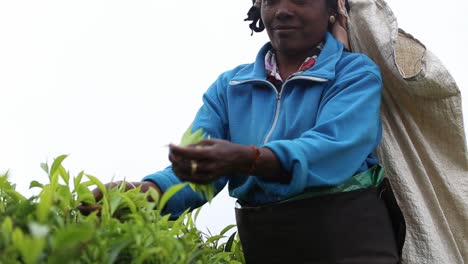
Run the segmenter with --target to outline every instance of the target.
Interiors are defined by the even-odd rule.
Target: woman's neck
[[[306,49],[287,49],[283,50],[279,49],[275,49],[276,60],[279,70],[280,75],[283,80],[285,80],[293,74],[297,72],[307,58],[319,54],[324,41],[322,40]]]
[[[308,56],[306,55],[294,56],[296,55],[287,55],[280,52],[276,52],[276,61],[278,65],[280,75],[283,80],[285,80],[291,75],[298,71],[298,70]]]

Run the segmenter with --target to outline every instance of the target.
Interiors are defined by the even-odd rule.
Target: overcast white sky
[[[266,32],[251,37],[247,23],[243,21],[252,0],[107,1],[101,0],[34,0],[0,1],[0,171],[10,170],[10,181],[17,183],[19,192],[28,194],[29,182],[33,180],[47,181],[39,165],[62,154],[70,154],[64,164],[74,175],[82,169],[106,182],[113,178],[139,181],[142,177],[168,165],[166,145],[170,142],[178,142],[183,132],[190,123],[201,102],[202,94],[221,72],[253,60],[258,50],[267,39]],[[468,4],[458,0],[437,1],[433,0],[387,0],[396,15],[400,27],[420,40],[442,60],[457,82],[462,93],[465,112],[464,120],[467,125],[468,91],[467,61],[468,21],[465,14]],[[203,231],[207,228],[216,233],[228,224],[235,223],[233,206],[234,200],[228,197],[225,189],[210,205],[203,208],[198,224]]]

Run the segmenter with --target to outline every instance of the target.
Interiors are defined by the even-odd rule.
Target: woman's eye
[[[316,2],[316,0],[286,0],[291,2],[297,5],[303,5],[310,4],[314,2]],[[262,5],[269,6],[271,6],[277,4],[277,3],[282,0],[262,0]]]
[[[294,0],[294,3],[298,5],[302,5],[309,4],[313,3],[315,0]]]

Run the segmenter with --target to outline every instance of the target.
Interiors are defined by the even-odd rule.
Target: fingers
[[[219,143],[224,141],[225,140],[215,139],[206,139],[201,141],[196,144],[194,144],[195,147],[199,146],[203,147],[212,146]]]
[[[77,208],[82,214],[86,216],[92,213],[97,211],[99,216],[101,209],[102,208],[98,205],[92,205],[81,203]]]
[[[171,155],[170,154],[170,159],[172,163],[172,168],[177,177],[182,180],[191,182],[196,183],[200,183],[205,184],[210,183],[220,177],[214,173],[215,169],[210,163],[202,160],[196,160],[178,159]]]
[[[222,161],[222,157],[228,155],[226,151],[231,145],[227,141],[216,139],[206,139],[208,140],[203,140],[198,143],[183,147],[172,144],[169,145],[169,159],[172,164],[172,168],[174,172],[181,180],[186,181],[205,184],[210,183],[226,173],[226,166]]]
[[[102,199],[103,195],[100,189],[98,188],[94,188],[96,189],[93,189],[92,193],[94,197],[96,202],[100,201]]]
[[[178,177],[185,180],[191,177],[192,175],[205,173],[205,161],[211,160],[210,159],[211,154],[203,147],[198,145],[194,145],[186,147],[182,147],[174,145],[170,145],[169,160],[171,161],[173,170]]]
[[[206,184],[211,183],[217,179],[220,178],[213,175],[208,174],[204,173],[199,173],[197,174],[190,175],[184,174],[180,174],[182,175],[178,177],[182,180],[187,181],[194,183],[201,184]]]
[[[171,144],[169,146],[170,153],[174,155],[175,156],[185,159],[191,160],[192,159],[204,159],[209,158],[210,154],[208,147],[210,145],[205,145],[206,143],[198,145],[191,145],[184,147]]]
[[[101,207],[98,205],[94,204],[90,204],[83,202],[78,205],[77,208],[82,214],[86,216],[96,211],[98,212],[98,215],[100,215]],[[98,188],[96,188],[92,190],[92,193],[96,202],[98,202],[102,199],[103,195],[100,189]]]
[[[92,213],[93,212],[98,211],[98,215],[100,214],[101,208],[99,205],[93,204],[93,205],[83,202],[81,204],[77,206],[77,209],[84,215],[88,215]],[[103,194],[99,188],[93,188],[92,193],[96,202],[98,202],[102,199],[103,195]],[[111,182],[104,185],[108,189],[112,188],[121,184],[121,181],[117,182]]]
[[[201,180],[203,181],[203,179],[210,180],[207,178],[212,178],[205,175],[209,175],[210,171],[206,169],[207,167],[206,163],[202,162],[203,161],[191,160],[186,160],[182,162],[179,162],[176,164],[173,163],[173,170],[176,175],[182,180],[194,182]]]

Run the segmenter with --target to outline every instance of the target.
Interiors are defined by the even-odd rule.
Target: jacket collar
[[[335,77],[335,70],[337,62],[341,58],[343,50],[343,45],[338,41],[329,33],[327,31],[325,38],[325,43],[323,49],[318,57],[315,65],[310,69],[301,73],[299,76],[314,77],[329,80],[333,80]],[[260,50],[257,55],[254,63],[243,68],[233,77],[232,81],[237,82],[244,82],[250,80],[266,80],[265,69],[265,55],[271,48],[271,43],[267,42]]]

